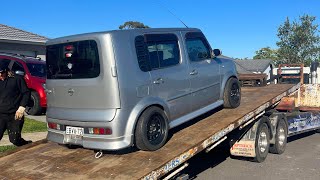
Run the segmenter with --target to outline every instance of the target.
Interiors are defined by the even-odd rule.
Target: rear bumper
[[[117,150],[132,146],[133,144],[133,132],[131,131],[125,132],[128,124],[128,113],[124,112],[118,109],[116,114],[112,121],[107,121],[110,119],[106,116],[104,116],[105,120],[103,121],[98,121],[103,119],[103,115],[101,118],[97,113],[89,113],[92,111],[84,111],[81,121],[73,120],[63,120],[61,116],[59,119],[59,115],[55,114],[57,117],[53,118],[47,115],[47,122],[55,123],[59,124],[62,130],[48,129],[48,140],[62,144],[73,144],[83,146],[84,148],[104,150]],[[79,139],[71,138],[69,134],[68,136],[65,131],[66,126],[80,127],[84,128],[84,132],[83,137]],[[90,134],[87,128],[107,128],[112,130],[112,135],[104,135]],[[97,121],[92,121],[92,119],[99,120]],[[48,113],[52,116],[53,114]]]
[[[61,131],[49,129],[47,137],[49,141],[52,141],[61,144],[71,144],[83,146],[85,148],[91,149],[106,150],[117,150],[125,148],[131,146],[130,141],[132,137],[131,136],[127,137],[123,136],[124,137],[112,138],[108,137],[108,135],[96,135],[86,134],[80,139],[75,140],[73,139],[68,135],[66,135],[64,131]]]

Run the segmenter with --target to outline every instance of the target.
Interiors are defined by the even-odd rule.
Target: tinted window
[[[14,63],[11,69],[13,72],[18,71],[20,71],[25,72],[25,71],[22,64],[18,62],[14,62]]]
[[[41,77],[45,77],[46,75],[46,65],[44,64],[28,63],[27,62],[27,66],[29,70],[31,75],[34,76]]]
[[[211,49],[207,41],[204,36],[201,32],[190,32],[186,34],[186,44],[189,57],[190,60],[193,61],[200,61],[206,59],[211,58]]]
[[[95,41],[91,40],[87,40],[85,41],[81,41],[62,44],[54,45],[47,46],[47,60],[46,62],[48,71],[47,72],[47,79],[70,79],[89,78],[93,78],[97,77],[100,73],[100,65],[97,45]]]
[[[195,39],[187,39],[186,41],[188,53],[189,57],[191,61],[199,61],[210,58],[210,49],[207,48],[201,39],[197,38]]]
[[[148,51],[150,60],[151,68],[154,69],[162,68],[179,64],[179,50],[177,41],[165,41],[163,42],[152,42],[148,43]]]
[[[142,71],[149,71],[152,69],[157,69],[175,65],[180,63],[180,55],[179,50],[178,41],[177,37],[173,34],[150,34],[143,36],[137,36],[135,40],[136,49],[139,66]]]

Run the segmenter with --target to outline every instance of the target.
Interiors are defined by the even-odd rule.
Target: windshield
[[[48,70],[47,73],[47,79],[72,79],[89,78],[93,78],[97,77],[100,73],[100,65],[97,44],[94,40],[86,40],[84,41],[80,41],[67,43],[63,44],[51,45],[47,46],[47,62],[46,60]]]
[[[45,64],[35,63],[27,63],[27,66],[31,75],[33,76],[40,77],[46,77],[46,66]]]

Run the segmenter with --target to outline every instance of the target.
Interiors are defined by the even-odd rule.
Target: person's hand
[[[15,120],[21,120],[24,114],[25,108],[26,107],[19,106],[19,107],[15,114]]]

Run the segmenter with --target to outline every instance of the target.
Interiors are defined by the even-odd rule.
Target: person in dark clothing
[[[1,140],[6,129],[8,130],[8,134],[10,142],[17,146],[21,146],[32,142],[30,141],[26,141],[21,137],[21,133],[24,121],[24,114],[25,108],[29,100],[30,96],[30,91],[26,85],[25,81],[22,77],[18,75],[14,76],[12,72],[8,68],[8,63],[4,61],[0,61],[0,140]]]

